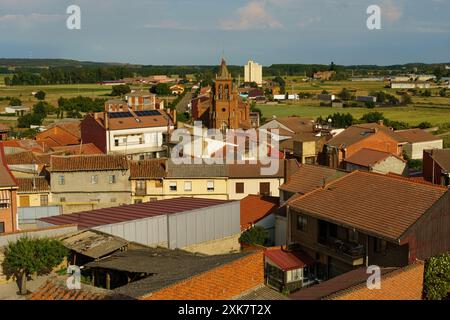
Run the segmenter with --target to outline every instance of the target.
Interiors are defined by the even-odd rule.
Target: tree
[[[19,123],[16,125],[20,128],[30,128],[31,125],[35,125],[39,126],[42,124],[44,117],[40,114],[36,113],[32,112],[34,113],[29,113],[19,117],[17,121]]]
[[[22,105],[22,101],[19,98],[13,97],[10,100],[9,105],[12,106],[20,106]]]
[[[431,128],[432,126],[433,125],[429,122],[421,122],[418,126],[418,128],[423,129]]]
[[[342,113],[335,113],[332,115],[330,115],[324,119],[320,116],[317,120],[317,122],[321,124],[327,124],[329,123],[329,119],[331,119],[331,125],[336,128],[346,128],[354,124],[355,120],[351,114],[349,113],[346,114]]]
[[[381,112],[370,112],[366,114],[365,114],[361,117],[361,121],[368,123],[376,123],[383,119],[383,121],[387,120]]]
[[[344,88],[343,88],[341,92],[338,95],[339,98],[343,100],[351,100],[352,96],[351,92],[348,89]]]
[[[267,230],[259,226],[256,226],[244,232],[239,239],[240,243],[251,245],[261,245],[261,246],[265,244],[269,236]]]
[[[16,241],[8,244],[4,253],[5,257],[3,264],[3,272],[9,279],[13,277],[17,279],[19,286],[20,294],[24,295],[28,293],[26,283],[32,274],[42,275],[49,274],[55,267],[59,265],[68,254],[68,251],[59,240],[44,238],[43,239],[23,237]]]
[[[439,95],[442,97],[446,97],[446,88],[442,88],[439,92]]]
[[[111,96],[121,96],[131,92],[131,90],[129,86],[127,85],[115,85],[117,86],[113,86],[112,89]]]
[[[42,116],[42,118],[45,118],[52,110],[53,112],[53,107],[49,104],[43,101],[39,101],[38,103],[33,106],[33,113],[38,114]]]
[[[42,101],[43,100],[45,100],[46,94],[44,91],[40,90],[34,95],[35,97],[35,98]]]
[[[422,96],[427,97],[431,97],[432,93],[431,90],[427,89],[422,93]]]
[[[431,300],[442,300],[447,298],[450,288],[450,253],[447,252],[439,256],[430,258],[425,264],[424,287],[424,292],[426,299]]]

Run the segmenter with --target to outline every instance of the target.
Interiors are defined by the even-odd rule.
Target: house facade
[[[18,207],[41,207],[48,206],[52,201],[52,196],[50,188],[50,183],[46,177],[30,177],[28,178],[17,178],[18,185],[17,196],[17,201]]]
[[[430,133],[425,131],[421,129],[410,129],[408,130],[399,130],[394,132],[402,138],[408,143],[403,146],[403,149],[409,159],[422,160],[424,150],[435,149],[443,149],[443,139],[435,136]]]
[[[65,213],[70,212],[74,212],[98,208],[118,206],[124,204],[129,204],[131,200],[130,173],[128,161],[125,156],[99,155],[91,156],[52,156],[49,169],[52,195],[51,205],[61,205]]]
[[[174,129],[174,124],[170,116],[162,110],[149,110],[137,111],[129,110],[126,112],[104,112],[87,115],[81,124],[81,131],[83,142],[95,144],[100,150],[106,154],[128,155],[135,160],[143,160],[149,158],[157,158],[166,155],[166,146],[164,145],[168,138],[168,134]]]
[[[363,148],[349,157],[345,161],[345,170],[351,172],[357,170],[367,171],[372,172],[384,174],[393,173],[406,176],[408,175],[408,169],[407,162],[401,158],[397,156],[390,153],[378,151],[378,150],[367,149]]]
[[[370,123],[366,124],[363,124],[351,126],[335,136],[324,145],[323,154],[319,163],[334,168],[344,168],[346,159],[362,149],[371,149],[393,154],[399,157],[403,157],[403,146],[406,142],[392,130],[386,127],[383,124]]]
[[[449,250],[448,233],[450,222],[450,191],[445,188],[418,183],[395,177],[356,171],[288,203],[288,240],[290,244],[296,244],[316,260],[315,271],[318,279],[328,279],[362,266],[375,265],[386,267],[402,267],[412,263],[417,259],[423,260],[429,257],[440,254]]]

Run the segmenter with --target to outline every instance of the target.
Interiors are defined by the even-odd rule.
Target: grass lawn
[[[315,106],[299,105],[286,105],[281,104],[277,105],[256,105],[262,111],[263,115],[266,119],[270,119],[274,115],[278,117],[283,117],[295,115],[315,119],[320,116],[325,117],[334,113],[351,113],[355,118],[359,119],[363,114],[374,111],[382,112],[386,118],[396,121],[401,121],[409,123],[411,125],[416,125],[425,121],[429,122],[433,125],[441,125],[439,124],[450,122],[450,107],[446,108],[430,107],[419,107],[415,106],[386,108],[377,108],[373,109],[361,108],[336,108]]]

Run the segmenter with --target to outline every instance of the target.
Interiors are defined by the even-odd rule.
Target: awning
[[[310,265],[314,264],[314,260],[307,254],[303,252],[297,251],[286,251],[280,248],[278,249],[269,249],[265,251],[265,257],[269,259],[273,263],[281,269],[281,270],[286,271],[294,270],[303,268]]]

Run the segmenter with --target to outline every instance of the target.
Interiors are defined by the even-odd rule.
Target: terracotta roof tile
[[[269,259],[273,263],[277,265],[281,270],[286,271],[302,268],[313,265],[316,262],[309,255],[303,252],[299,251],[288,251],[279,247],[274,248],[270,248],[265,251],[265,257]]]
[[[19,186],[18,193],[23,193],[42,192],[48,192],[50,191],[50,187],[49,183],[46,178],[42,177],[37,177],[35,178],[17,178],[18,186]]]
[[[23,152],[7,154],[6,156],[6,160],[9,165],[30,165],[28,164],[42,165],[49,164],[50,158],[50,156],[45,154],[41,154],[35,153],[31,151],[27,151]]]
[[[130,162],[130,179],[147,179],[164,178],[166,175],[166,163],[167,159],[148,159],[150,160],[134,161]]]
[[[280,189],[290,192],[295,193],[305,194],[323,186],[324,182],[327,183],[335,179],[343,176],[348,173],[341,171],[322,166],[303,164],[299,168],[296,172],[289,177],[287,182],[281,185]]]
[[[249,195],[241,200],[240,203],[241,212],[240,218],[241,230],[244,230],[250,227],[273,212],[278,208],[279,198],[277,197],[273,197],[254,195]]]
[[[410,143],[426,142],[431,141],[442,140],[442,138],[437,137],[426,131],[421,129],[415,128],[416,129],[402,130],[395,131],[396,134],[401,137],[406,141]]]
[[[111,130],[118,130],[139,128],[162,127],[173,126],[173,122],[169,115],[165,111],[161,110],[155,110],[155,112],[159,113],[158,115],[142,116],[134,116],[119,118],[112,118],[108,115],[108,128]],[[104,112],[100,113],[96,113],[94,117],[97,117],[96,121],[102,126],[105,127],[105,113]],[[139,118],[139,121],[135,120]]]
[[[6,125],[2,123],[0,123],[0,132],[7,132],[11,131],[11,130],[10,126]]]
[[[51,150],[56,153],[63,153],[67,155],[90,155],[103,154],[103,152],[96,146],[92,143],[88,143],[88,144],[75,145],[67,146],[57,146],[51,147]]]
[[[333,222],[337,222],[384,238],[393,241],[398,241],[405,232],[437,201],[446,193],[447,189],[442,187],[431,186],[384,175],[358,171],[354,172],[336,180],[319,189],[311,192],[290,202],[290,206],[294,209]]]
[[[424,263],[418,260],[416,263],[395,271],[385,274],[381,280],[381,289],[377,290],[369,290],[365,283],[332,295],[327,299],[336,300],[422,300],[423,295]]]
[[[50,171],[57,172],[89,171],[110,170],[129,170],[129,165],[126,156],[110,155],[85,155],[83,156],[52,156],[50,163]]]
[[[390,157],[394,157],[404,162],[404,160],[397,156],[387,152],[378,151],[373,149],[363,148],[345,159],[346,162],[366,167],[371,167],[380,162]]]

